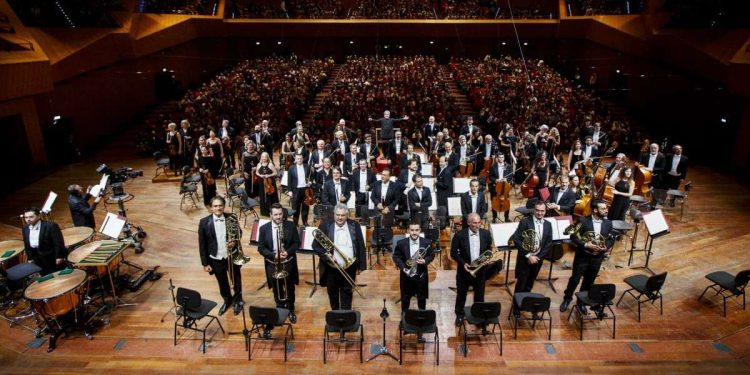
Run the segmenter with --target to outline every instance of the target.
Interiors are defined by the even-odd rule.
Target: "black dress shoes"
[[[266,328],[264,330],[262,335],[263,339],[271,339],[272,337],[271,331],[270,330]]]
[[[564,299],[559,308],[560,312],[565,312],[568,308],[572,300],[573,299]]]
[[[221,316],[225,313],[229,306],[229,304],[230,303],[224,302],[219,309],[219,316]]]
[[[289,315],[289,319],[291,323],[296,324],[297,320],[296,314],[292,311]]]
[[[426,341],[423,336],[422,334],[418,334],[417,339],[418,343],[425,343]]]
[[[235,301],[233,305],[233,311],[235,316],[239,315],[242,312],[244,304],[244,301],[240,300],[236,301]]]
[[[457,316],[455,322],[455,326],[458,327],[462,325],[464,318],[463,316]]]

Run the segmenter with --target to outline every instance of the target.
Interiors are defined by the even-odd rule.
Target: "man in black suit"
[[[25,251],[29,259],[42,269],[41,275],[45,275],[65,268],[65,260],[68,254],[60,228],[56,223],[48,221],[42,220],[39,208],[29,208],[24,212],[23,217],[26,224],[22,230]]]
[[[331,144],[332,149],[340,155],[346,155],[349,151],[349,143],[345,140],[343,131],[336,131],[334,134],[334,140]]]
[[[651,171],[652,175],[651,186],[656,188],[660,188],[664,171],[666,167],[666,160],[663,154],[659,152],[659,145],[655,143],[652,143],[649,148],[649,153],[642,155],[639,161],[647,170]]]
[[[428,225],[427,224],[429,209],[432,204],[432,198],[430,189],[424,186],[424,182],[423,177],[419,174],[415,174],[412,180],[414,185],[414,188],[408,190],[407,195],[408,206],[410,211],[411,220],[416,221],[424,226]]]
[[[479,215],[480,219],[484,218],[488,208],[487,202],[484,194],[479,192],[479,183],[477,179],[472,179],[470,182],[470,190],[462,194],[461,195],[461,208],[464,222],[466,224],[469,214],[474,213]]]
[[[353,190],[356,194],[356,206],[363,206],[367,207],[368,204],[367,199],[367,192],[371,191],[371,187],[375,184],[376,180],[375,172],[368,168],[366,159],[360,159],[358,163],[359,167],[350,178],[350,182]],[[359,207],[357,213],[360,210]]]
[[[548,208],[556,210],[562,215],[569,215],[572,213],[577,197],[575,193],[570,188],[570,178],[566,175],[561,175],[559,179],[560,185],[552,188],[551,191],[548,203]]]
[[[405,154],[401,158],[399,166],[401,171],[407,169],[412,160],[417,160],[418,172],[422,163],[421,158],[418,154],[414,153],[414,144],[407,144]]]
[[[406,140],[402,138],[402,133],[400,130],[395,132],[395,137],[389,141],[388,146],[388,153],[386,156],[391,164],[391,168],[394,168],[397,164],[398,155],[402,156],[406,152],[407,144]]]
[[[316,149],[311,153],[309,163],[316,171],[320,171],[322,168],[324,159],[329,157],[329,154],[325,150],[325,141],[319,139],[316,143]]]
[[[536,201],[533,205],[533,215],[527,216],[522,220],[511,238],[518,250],[515,269],[516,283],[514,293],[525,292],[531,292],[536,278],[542,265],[544,259],[549,253],[552,243],[552,227],[550,223],[544,219],[546,211],[546,206],[544,202],[540,201]],[[526,232],[529,237],[524,241],[524,233]],[[529,245],[524,246],[525,242]]]
[[[590,136],[592,139],[592,143],[596,148],[600,150],[605,150],[607,142],[606,138],[606,134],[601,130],[601,126],[600,122],[596,122],[593,127],[587,132],[587,136]]]
[[[681,182],[685,180],[688,167],[688,158],[682,154],[682,146],[678,144],[673,146],[673,154],[667,156],[666,161],[665,187],[667,189],[678,189]]]
[[[423,137],[424,137],[430,141],[431,146],[434,142],[435,138],[440,131],[441,128],[440,125],[435,122],[435,116],[429,116],[428,123],[424,125],[423,133]]]
[[[349,144],[349,152],[345,154],[343,165],[344,171],[343,169],[344,174],[347,178],[351,178],[352,174],[358,166],[358,161],[362,159],[366,159],[366,155],[359,153],[359,147],[356,143]]]
[[[584,159],[588,159],[590,158],[597,157],[599,152],[597,147],[593,144],[593,139],[589,136],[588,135],[585,139],[585,143],[583,149],[583,155]]]
[[[413,160],[408,163],[408,168],[402,169],[398,178],[397,181],[398,182],[407,188],[411,188],[413,181],[413,176],[420,173],[419,170],[419,165],[417,160]]]
[[[467,294],[469,287],[473,287],[474,303],[480,302],[484,302],[484,298],[485,284],[486,280],[491,274],[487,266],[482,268],[473,276],[468,272],[472,270],[470,265],[486,251],[491,250],[493,245],[490,232],[480,227],[481,218],[476,214],[470,214],[467,221],[468,225],[460,231],[455,234],[451,241],[451,258],[457,262],[456,282],[457,292],[455,307],[456,318],[455,322],[456,326],[460,326],[465,316],[465,306]]]
[[[490,169],[489,174],[490,183],[489,186],[491,199],[497,195],[496,183],[500,182],[510,182],[512,178],[512,173],[513,171],[511,166],[505,163],[505,155],[502,153],[497,153],[495,157],[495,162]],[[504,218],[505,222],[510,222],[509,215],[510,209],[504,211]],[[492,209],[493,221],[497,219],[498,212]]]
[[[390,182],[390,170],[384,169],[381,173],[381,181],[376,182],[373,186],[370,198],[376,208],[383,216],[383,225],[392,225],[393,221],[393,215],[402,193],[402,190],[398,183]]]
[[[459,165],[466,165],[473,162],[476,167],[474,152],[475,153],[474,148],[471,144],[467,142],[466,136],[459,136],[459,145],[457,146],[456,153],[459,157]]]
[[[251,135],[251,140],[254,141],[258,148],[260,149],[263,144],[268,141],[266,139],[267,135],[264,133],[260,124],[256,125],[255,125],[253,133]]]
[[[289,318],[292,323],[296,323],[295,306],[295,285],[299,285],[299,278],[296,254],[300,244],[300,239],[296,226],[284,218],[284,208],[278,203],[273,203],[270,208],[272,221],[261,226],[258,235],[258,251],[265,259],[265,267],[267,286],[273,290],[276,307],[283,308],[290,310]],[[282,269],[288,273],[286,278],[276,280],[273,276],[280,260]],[[285,289],[286,299],[281,299],[280,289]],[[270,335],[270,331],[266,330],[265,336]]]
[[[309,211],[309,207],[305,202],[305,190],[310,184],[308,177],[310,173],[310,165],[303,163],[303,158],[300,154],[295,154],[295,164],[289,169],[288,174],[287,189],[286,193],[290,199],[292,208],[295,212],[294,214],[293,223],[297,225],[300,215],[302,216],[302,222],[304,226],[307,226],[307,222]]]
[[[564,299],[560,306],[560,312],[566,311],[572,300],[572,297],[582,277],[584,277],[579,291],[588,291],[594,283],[607,250],[614,244],[614,238],[609,236],[612,230],[612,222],[607,219],[608,210],[606,201],[596,200],[593,205],[592,216],[582,218],[580,222],[581,226],[577,234],[570,235],[577,247],[574,259],[572,273],[564,293]],[[586,241],[580,236],[590,232],[595,233],[602,236],[605,240],[604,243],[597,243],[591,240]]]
[[[366,271],[367,265],[365,243],[359,223],[348,219],[348,208],[344,204],[339,204],[334,207],[334,221],[323,222],[319,228],[343,254],[343,256],[334,250],[333,253],[328,252],[318,241],[313,241],[313,249],[321,259],[319,265],[320,285],[327,288],[331,310],[348,310],[352,309],[353,286],[346,281],[340,270],[342,270],[348,274],[352,281],[356,281],[357,271]],[[343,268],[346,266],[343,257],[355,261],[347,268]],[[334,261],[339,267],[333,266]]]
[[[321,197],[321,204],[326,205],[334,206],[339,203],[345,203],[348,201],[350,194],[350,186],[349,181],[341,178],[342,174],[339,167],[332,167],[332,180],[327,181],[323,186]]]
[[[222,122],[220,129],[216,132],[218,138],[222,139],[227,138],[233,139],[235,135],[235,131],[234,128],[229,126],[229,120],[224,119]],[[259,126],[258,129],[260,128]]]
[[[386,110],[383,115],[383,117],[378,119],[368,118],[368,122],[375,122],[379,123],[380,127],[380,135],[379,139],[386,142],[390,141],[394,136],[394,123],[410,119],[406,115],[401,118],[394,118],[390,117],[390,111]]]
[[[364,155],[367,161],[368,166],[372,166],[372,162],[379,156],[379,150],[378,146],[372,143],[372,134],[366,133],[364,143],[361,144],[359,148],[359,153]]]
[[[439,168],[436,174],[436,178],[435,182],[437,203],[440,206],[447,207],[447,200],[450,195],[452,195],[453,189],[453,178],[454,168],[449,166],[445,156],[441,156],[439,159]]]
[[[223,197],[217,196],[211,199],[211,214],[201,219],[198,227],[199,243],[199,254],[204,271],[215,276],[219,286],[220,293],[223,299],[223,303],[219,310],[219,315],[223,315],[229,306],[233,303],[234,314],[238,315],[244,305],[242,294],[241,267],[229,261],[228,257],[234,246],[240,246],[240,244],[234,243],[228,238],[227,229],[228,221],[231,214],[224,213],[225,201]],[[230,281],[228,273],[231,271],[234,295],[230,290]],[[228,270],[230,262],[232,269]]]
[[[484,143],[479,146],[476,150],[478,154],[476,158],[477,161],[484,160],[492,160],[495,155],[499,153],[498,147],[494,144],[493,140],[492,135],[487,134],[485,137]],[[475,170],[480,170],[484,167],[484,162],[480,163],[477,163]]]
[[[93,204],[89,205],[88,200],[93,197],[89,194],[91,187],[88,188],[86,193],[84,194],[82,187],[79,185],[75,184],[68,187],[69,196],[68,199],[68,203],[74,226],[83,226],[93,228],[95,228],[95,221],[93,213],[96,209],[97,204],[101,201],[101,197],[97,196],[94,200]]]
[[[466,137],[467,140],[470,144],[476,138],[480,130],[478,127],[473,124],[473,116],[468,116],[466,120],[467,121],[466,125],[462,126],[459,133],[460,137],[462,135]]]
[[[426,301],[428,297],[428,266],[434,258],[434,253],[429,240],[424,238],[420,237],[421,229],[421,224],[418,222],[410,222],[408,230],[409,236],[397,242],[392,258],[394,263],[399,271],[400,277],[401,311],[405,312],[409,310],[411,297],[416,296],[419,310],[426,310]],[[416,272],[412,275],[408,274],[410,268],[407,264],[408,259],[412,259],[416,265]]]
[[[445,157],[449,166],[454,169],[458,169],[460,162],[460,157],[457,153],[453,151],[453,144],[450,142],[445,142],[444,147],[445,152],[443,156]]]

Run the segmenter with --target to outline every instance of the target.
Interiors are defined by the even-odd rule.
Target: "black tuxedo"
[[[242,300],[242,292],[241,269],[238,265],[232,264],[232,270],[234,277],[234,297],[230,290],[228,271],[229,262],[227,258],[217,260],[210,256],[217,256],[218,246],[215,230],[215,220],[212,213],[200,220],[198,229],[199,243],[199,253],[202,266],[210,265],[219,285],[220,293],[225,303],[230,304],[233,300],[236,301]],[[226,226],[226,218],[233,214],[224,213],[223,217]],[[231,249],[227,249],[228,255]]]
[[[652,171],[652,175],[651,186],[659,189],[662,185],[661,185],[666,166],[666,159],[662,153],[658,153],[656,157]],[[643,167],[648,168],[649,165],[650,153],[646,153],[641,156],[639,162]]]
[[[407,198],[410,215],[412,220],[419,216],[423,227],[425,227],[428,217],[429,208],[432,204],[432,198],[430,189],[424,186],[422,189],[421,199],[419,196],[415,188],[409,189],[407,193]],[[415,203],[420,203],[418,208]]]
[[[551,189],[551,193],[548,202],[558,204],[563,214],[571,214],[575,205],[577,198],[576,194],[569,187],[558,200],[558,194],[561,190],[562,187],[556,186]]]
[[[470,144],[468,143],[465,145],[466,149],[465,155],[466,157],[466,163],[474,163],[476,157],[471,155],[475,154],[475,150],[474,147]],[[458,155],[459,161],[459,166],[460,164],[460,160],[461,145],[457,145],[454,149],[454,154]]]
[[[329,180],[323,185],[323,189],[321,195],[321,204],[326,205],[334,206],[339,203],[341,203],[337,196],[335,187],[335,183],[333,180]],[[344,179],[340,179],[340,194],[348,199],[350,195],[350,185],[349,181]]]
[[[456,152],[455,148],[448,157],[447,155],[446,157],[448,164],[448,166],[452,167],[457,170],[460,164],[460,155]],[[469,155],[471,154],[467,154],[467,156]]]
[[[665,172],[665,188],[670,189],[679,189],[680,180],[685,179],[686,177],[688,166],[688,159],[685,155],[680,155],[676,170],[678,175],[676,176],[669,173],[673,170],[674,156],[675,155],[671,154],[666,157],[666,161],[665,163],[666,167]]]
[[[461,194],[461,207],[463,218],[466,224],[468,216],[472,211],[472,204],[470,191]],[[476,214],[477,212],[482,220],[485,216],[486,212],[488,211],[488,206],[485,197],[484,193],[477,192],[477,201]]]
[[[268,134],[262,131],[258,131],[260,132],[253,132],[251,135],[250,139],[260,148],[261,145],[265,145],[267,141]],[[267,151],[269,150],[265,150],[263,151]]]
[[[71,194],[68,198],[68,202],[74,226],[81,226],[95,228],[95,221],[93,213],[96,210],[97,202],[89,206],[88,201],[92,196],[87,193],[82,197],[77,194]]]
[[[337,310],[342,309],[347,310],[351,309],[353,291],[351,286],[346,282],[340,272],[328,263],[327,251],[315,240],[313,243],[313,249],[321,259],[319,265],[320,285],[327,287],[330,305],[332,310]],[[347,220],[346,224],[352,243],[353,253],[356,258],[354,264],[344,271],[354,280],[356,280],[357,271],[365,271],[367,268],[367,263],[365,243],[360,226],[354,220]],[[331,241],[335,243],[335,238],[336,222],[329,221],[321,224],[319,228]]]
[[[457,290],[457,295],[455,305],[455,312],[457,316],[464,316],[464,309],[468,290],[470,286],[474,288],[474,303],[479,302],[484,302],[484,292],[486,279],[492,275],[493,271],[486,266],[481,269],[476,273],[476,277],[471,276],[465,269],[463,265],[472,263],[470,244],[470,229],[467,227],[455,234],[451,241],[451,248],[450,252],[451,258],[457,262],[456,282]],[[492,240],[490,232],[482,228],[478,229],[479,243],[478,256],[482,254],[486,251],[492,249]],[[499,270],[498,266],[494,266],[495,272]]]
[[[412,159],[416,159],[417,160],[418,168],[418,172],[421,167],[422,162],[421,158],[418,154],[414,153],[411,158],[408,158],[407,154],[405,152],[401,159],[400,164],[399,166],[401,171],[408,169],[409,163]]]
[[[358,152],[354,155],[356,160],[352,163],[352,155],[350,152],[345,155],[343,163],[343,175],[347,177],[351,176],[352,169],[358,167],[358,161],[367,158],[364,154]]]
[[[321,164],[322,166],[323,159],[329,157],[329,153],[324,150],[318,150],[316,149],[310,153],[310,157],[309,162],[310,166],[313,166],[317,164]],[[323,156],[321,158],[320,154],[322,152]]]
[[[45,275],[65,268],[65,264],[57,265],[55,260],[67,258],[68,252],[60,228],[56,223],[42,220],[38,221],[40,226],[38,244],[38,248],[32,248],[30,244],[30,228],[28,224],[24,226],[22,232],[25,252],[34,263],[42,269],[41,274]]]
[[[419,309],[425,310],[426,306],[426,299],[429,298],[428,293],[428,279],[428,265],[434,258],[434,253],[429,240],[421,237],[418,240],[419,248],[427,249],[424,257],[425,265],[417,265],[417,273],[414,278],[407,276],[405,272],[407,269],[406,261],[411,258],[410,246],[411,238],[407,237],[398,241],[394,250],[392,258],[395,265],[400,271],[400,283],[401,305],[402,312],[409,311],[410,301],[413,296],[417,297]]]
[[[338,139],[333,141],[331,145],[333,151],[331,152],[337,151],[337,154],[344,155],[348,153],[349,153],[349,143],[345,141],[339,141]],[[344,147],[344,151],[342,153],[341,149],[341,145],[343,143]]]
[[[575,236],[570,236],[577,247],[574,260],[572,273],[564,293],[564,299],[571,299],[580,280],[583,276],[583,283],[581,284],[580,291],[588,291],[594,283],[606,252],[597,255],[593,255],[586,252],[585,243]],[[614,243],[614,239],[609,237],[612,230],[612,222],[604,217],[601,224],[600,234],[606,238],[606,244],[607,248],[611,248]],[[580,233],[590,232],[594,230],[592,216],[581,218],[581,224]]]
[[[378,203],[383,203],[383,207],[388,206],[391,212],[395,211],[395,207],[398,203],[402,190],[398,184],[399,183],[389,182],[387,188],[388,189],[385,194],[385,198],[386,199],[382,200],[382,189],[383,185],[382,181],[377,181],[372,187],[372,191],[370,199],[376,207]]]
[[[436,195],[438,206],[442,206],[447,207],[447,198],[452,194],[453,188],[453,178],[454,168],[447,165],[443,171],[439,169],[435,172],[437,175],[435,182],[436,191]]]
[[[233,139],[236,133],[235,134],[235,129],[230,126],[226,128],[226,135],[223,127],[219,127],[219,128],[216,132],[217,137],[221,138],[222,140],[225,136],[231,138],[229,139]],[[255,138],[253,138],[253,141],[255,141]]]
[[[304,201],[305,188],[297,188],[298,181],[304,180],[307,181],[307,177],[310,173],[310,165],[306,164],[302,164],[305,172],[305,176],[298,176],[297,169],[297,165],[293,164],[288,171],[288,181],[287,190],[292,192],[291,202],[292,208],[295,211],[293,219],[294,224],[296,225],[301,214],[303,224],[307,227],[307,219],[309,211],[309,207]]]
[[[435,122],[431,127],[429,123],[424,125],[423,131],[423,135],[425,138],[434,137],[438,134],[437,133],[441,131],[440,125],[436,123]]]
[[[508,183],[512,182],[512,173],[513,171],[512,166],[504,163],[503,166],[504,166],[501,177],[497,162],[496,164],[494,162],[489,171],[489,178],[490,182],[488,186],[490,191],[490,197],[493,198],[496,196],[496,184],[499,179],[504,178]],[[509,214],[510,210],[504,211],[504,217],[505,221],[509,221]],[[497,211],[492,210],[493,215],[493,219],[497,217]]]
[[[367,197],[366,193],[360,193],[360,170],[356,170],[350,177],[351,189],[355,192],[356,196],[356,204],[361,206],[362,205],[367,205]],[[375,173],[371,169],[367,169],[367,176],[366,180],[368,185],[370,186],[370,190],[375,183],[376,179]],[[367,189],[366,185],[363,189]]]
[[[515,272],[517,281],[514,293],[523,292],[531,292],[532,288],[543,262],[543,259],[547,257],[552,245],[552,226],[548,221],[544,220],[542,237],[539,246],[539,251],[536,256],[540,259],[536,264],[531,265],[526,257],[529,253],[522,247],[522,233],[530,229],[534,230],[535,225],[532,221],[536,219],[532,216],[528,216],[521,220],[517,229],[511,238],[518,252],[516,262],[516,267]]]
[[[361,143],[359,150],[359,153],[363,155],[365,159],[373,159],[373,160],[379,156],[379,149],[377,145],[373,143],[370,144],[370,150],[369,155],[367,152],[365,143]]]
[[[295,293],[295,285],[299,285],[299,277],[297,260],[296,256],[300,243],[299,234],[295,225],[289,221],[285,220],[282,223],[282,240],[283,247],[287,253],[287,259],[291,259],[285,264],[284,268],[289,274],[286,279],[285,284],[288,298],[286,302],[278,300],[277,281],[272,276],[275,269],[276,251],[274,250],[273,231],[273,223],[271,222],[264,224],[259,228],[258,239],[258,251],[265,259],[264,263],[265,265],[266,281],[269,288],[273,289],[276,306],[289,309],[290,311],[294,311]],[[279,280],[281,284],[285,280]]]
[[[477,160],[485,160],[487,157],[487,144],[481,144],[476,148],[475,152],[479,153],[476,157]],[[490,155],[489,156],[491,160],[495,158],[493,157],[495,156],[500,153],[500,152],[497,146],[493,144],[489,144]]]
[[[387,156],[391,161],[394,166],[396,162],[396,140],[395,138],[391,140],[390,140],[388,144],[389,145],[388,150],[389,151]],[[400,141],[400,152],[402,155],[406,153],[407,147],[407,141],[406,139],[402,137]]]

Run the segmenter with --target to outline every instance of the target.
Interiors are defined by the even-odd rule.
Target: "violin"
[[[263,178],[264,190],[266,194],[273,194],[277,191],[272,180],[272,177],[266,177],[268,178]]]
[[[312,206],[316,203],[316,199],[314,190],[312,186],[310,186],[305,189],[304,203],[308,206]]]

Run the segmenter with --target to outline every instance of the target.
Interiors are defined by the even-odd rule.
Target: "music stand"
[[[394,360],[399,361],[399,359],[389,352],[386,343],[386,321],[389,316],[388,311],[386,307],[386,299],[383,299],[383,308],[381,311],[380,316],[382,319],[383,323],[382,340],[382,344],[373,344],[371,348],[371,352],[374,353],[371,357],[367,359],[367,363],[368,362],[382,355],[392,358]]]
[[[257,245],[258,241],[259,231],[260,227],[272,221],[268,219],[259,219],[253,222],[253,226],[251,230],[251,236],[250,243]],[[258,287],[257,287],[256,291],[259,291],[266,287],[267,287],[267,281],[263,281],[263,283]]]
[[[502,284],[492,283],[491,286],[500,286],[504,288],[512,298],[514,292],[510,289],[510,285],[514,284],[515,280],[509,282],[509,275],[511,255],[513,250],[510,239],[515,232],[519,224],[518,222],[513,222],[511,223],[496,223],[490,224],[490,229],[494,244],[498,250],[503,252],[503,262],[506,268],[505,279]]]
[[[544,219],[552,225],[552,245],[553,249],[548,258],[546,259],[549,263],[548,277],[541,279],[538,278],[534,281],[545,282],[552,289],[555,294],[557,292],[553,282],[559,279],[556,277],[552,277],[553,265],[555,262],[562,258],[564,252],[562,248],[562,244],[570,241],[570,235],[565,235],[564,231],[572,222],[572,216],[566,216],[548,217]]]
[[[370,212],[372,218],[374,218],[374,224],[371,242],[371,254],[373,250],[376,256],[376,261],[372,263],[372,258],[370,255],[370,269],[373,269],[374,265],[377,264],[384,267],[380,262],[380,256],[382,251],[384,257],[386,252],[390,250],[393,239],[393,232],[391,228],[393,224],[393,212],[391,212],[386,215],[379,214],[376,210]],[[385,228],[384,225],[387,225],[390,224],[388,228]]]
[[[646,241],[646,245],[644,249],[636,250],[631,250],[630,258],[628,265],[630,266],[633,256],[633,251],[646,251],[646,258],[644,266],[632,267],[631,268],[636,269],[643,268],[653,275],[657,274],[649,268],[649,262],[652,252],[653,240],[670,233],[669,228],[663,215],[663,211],[659,209],[643,214],[643,220],[648,231]]]
[[[312,263],[313,281],[305,280],[305,283],[312,286],[312,288],[309,297],[310,299],[315,293],[319,285],[316,261],[316,255],[312,247],[312,243],[315,241],[312,234],[316,227],[305,227],[300,229],[300,236],[301,242],[299,250],[298,248],[298,253],[310,254],[312,259]]]

